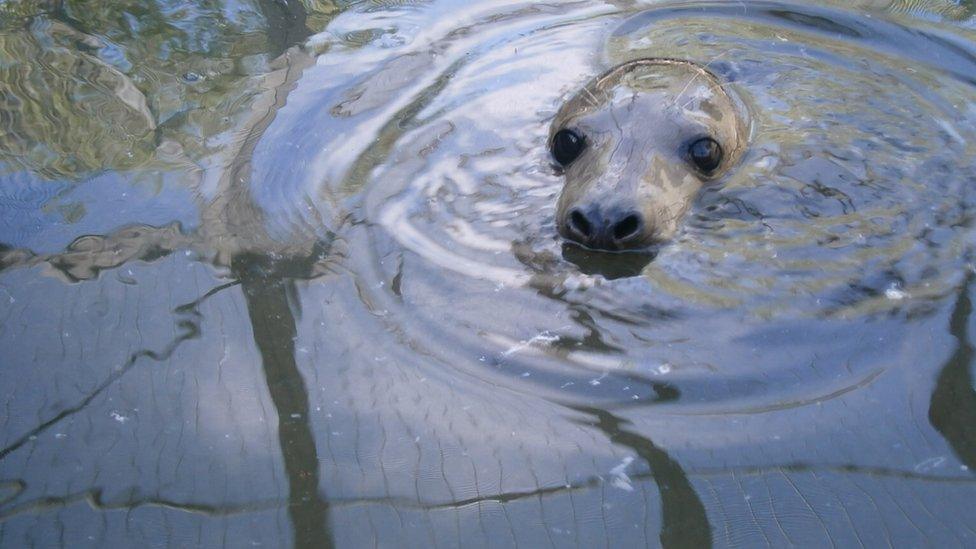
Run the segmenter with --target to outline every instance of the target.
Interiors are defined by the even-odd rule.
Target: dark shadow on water
[[[972,314],[972,304],[969,293],[974,277],[971,273],[961,288],[958,299],[952,313],[949,326],[950,332],[958,341],[956,350],[943,367],[939,375],[930,401],[929,420],[932,425],[948,442],[957,456],[972,472],[976,473],[976,393],[972,371],[974,348],[969,339],[967,330],[969,320]]]
[[[583,274],[594,275],[598,274],[610,280],[639,276],[643,270],[656,256],[656,252],[628,252],[624,253],[604,252],[590,250],[571,243],[564,243],[562,249],[563,259],[577,266]]]
[[[272,0],[259,0],[258,5],[260,10],[265,19],[267,25],[268,51],[270,57],[277,57],[290,47],[301,43],[312,34],[306,24],[307,14],[302,1]]]
[[[296,548],[333,547],[328,525],[328,505],[319,489],[319,461],[314,436],[309,423],[309,404],[308,393],[295,359],[295,340],[297,335],[293,279],[284,277],[262,256],[247,254],[235,257],[232,270],[241,281],[256,344],[261,356],[269,392],[278,416],[278,433],[285,471],[289,484],[288,510],[294,531],[294,544]]]
[[[659,448],[649,439],[633,431],[623,429],[630,422],[603,409],[571,405],[570,408],[594,418],[594,422],[576,421],[597,428],[607,435],[611,442],[631,449],[648,464],[661,497],[662,515],[660,538],[661,546],[667,548],[706,548],[712,545],[711,528],[704,506],[694,489],[682,467],[663,450]]]

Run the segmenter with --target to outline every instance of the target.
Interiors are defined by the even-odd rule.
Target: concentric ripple
[[[936,28],[921,33],[884,19],[776,4],[754,3],[745,9],[727,4],[681,3],[635,13],[525,10],[494,14],[490,35],[475,25],[433,43],[445,69],[397,115],[388,154],[367,159],[363,206],[365,221],[347,234],[353,254],[351,266],[363,281],[360,296],[386,325],[405,335],[405,359],[451,366],[480,378],[559,401],[598,400],[620,405],[665,404],[674,413],[758,411],[801,406],[858,389],[899,364],[904,351],[922,336],[906,321],[942,308],[964,278],[970,255],[976,89],[965,75],[976,71],[964,41]],[[552,219],[561,181],[550,165],[545,143],[548,122],[562,101],[590,77],[610,65],[640,57],[685,58],[710,66],[744,97],[752,114],[750,148],[740,167],[724,180],[704,189],[677,238],[648,257],[594,255],[562,245]]]

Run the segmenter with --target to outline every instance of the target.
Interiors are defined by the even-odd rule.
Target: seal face
[[[638,249],[671,238],[704,183],[720,177],[736,164],[744,149],[747,130],[746,114],[737,97],[712,72],[692,62],[668,59],[639,59],[616,66],[590,82],[561,107],[550,127],[549,147],[566,180],[557,207],[557,223],[560,234],[589,248],[604,250]]]

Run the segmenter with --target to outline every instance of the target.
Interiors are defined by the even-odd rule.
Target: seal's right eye
[[[551,148],[554,159],[562,166],[566,166],[579,157],[585,147],[585,142],[584,138],[573,130],[564,129],[557,132],[554,136],[552,140]]]
[[[704,137],[694,142],[689,146],[688,151],[691,160],[703,174],[710,175],[720,166],[724,154],[722,148],[717,141],[709,137]]]

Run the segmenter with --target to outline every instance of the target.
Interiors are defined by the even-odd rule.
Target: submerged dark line
[[[0,490],[11,490],[11,493],[5,496],[0,502],[0,507],[16,499],[26,488],[26,483],[22,480],[15,480],[11,481],[0,481]]]
[[[171,342],[160,352],[145,349],[133,353],[123,365],[114,371],[87,396],[75,405],[63,410],[56,415],[30,430],[6,447],[0,450],[0,461],[23,446],[28,442],[64,419],[84,409],[96,398],[131,370],[140,358],[147,357],[158,362],[167,360],[180,344],[187,340],[197,338],[200,333],[200,327],[192,321],[186,320],[179,320],[176,325],[187,330]],[[174,311],[178,313],[191,311],[205,300],[222,290],[240,284],[236,280],[217,287],[209,291],[202,297],[190,303],[176,307]]]
[[[698,477],[714,477],[731,473],[749,475],[755,475],[768,473],[776,471],[784,471],[793,473],[822,472],[829,472],[841,474],[853,474],[927,482],[969,484],[976,484],[976,478],[969,476],[951,476],[928,474],[883,467],[848,465],[817,465],[801,463],[790,463],[792,464],[731,468],[707,468],[691,470],[687,475]],[[638,474],[633,478],[640,478]]]
[[[161,498],[149,498],[117,502],[104,502],[101,498],[101,488],[61,497],[39,498],[11,508],[0,514],[0,523],[20,514],[86,501],[93,509],[107,511],[149,506],[165,507],[174,510],[211,516],[226,516],[277,509],[292,505],[288,500],[275,500],[251,502],[234,506],[212,505],[187,502],[178,502]],[[597,487],[606,483],[603,476],[594,476],[580,482],[525,491],[517,491],[469,498],[451,502],[433,503],[393,497],[338,499],[327,500],[330,508],[347,508],[371,505],[389,505],[393,507],[432,511],[457,509],[487,503],[503,504],[528,499],[568,493]],[[847,475],[854,474],[913,481],[953,484],[976,484],[976,476],[948,476],[925,474],[882,467],[869,467],[850,465],[818,465],[799,463],[786,464],[750,467],[693,469],[686,472],[688,477],[716,477],[736,474],[757,475],[776,472],[799,473],[830,472]],[[654,472],[643,472],[629,475],[632,480],[639,481],[653,480]],[[21,494],[27,485],[21,481],[13,481],[12,485],[20,488],[8,501]]]
[[[214,517],[223,517],[277,509],[287,504],[287,502],[276,501],[253,502],[227,506],[185,502],[179,502],[162,498],[146,498],[115,502],[107,502],[103,500],[103,490],[99,488],[85,491],[61,497],[45,497],[36,499],[11,508],[0,514],[0,523],[4,522],[20,515],[57,508],[61,508],[83,502],[88,504],[93,510],[104,511],[133,510],[142,506],[160,507],[178,511]]]
[[[886,369],[880,368],[871,372],[859,381],[822,396],[794,400],[761,406],[729,410],[724,410],[700,412],[674,413],[674,415],[701,416],[751,415],[793,409],[821,403],[835,399],[853,391],[863,388],[873,383]]]
[[[195,309],[206,300],[219,292],[242,283],[238,280],[233,280],[213,288],[196,300],[177,307],[173,310],[178,313],[191,312],[195,312]]]

